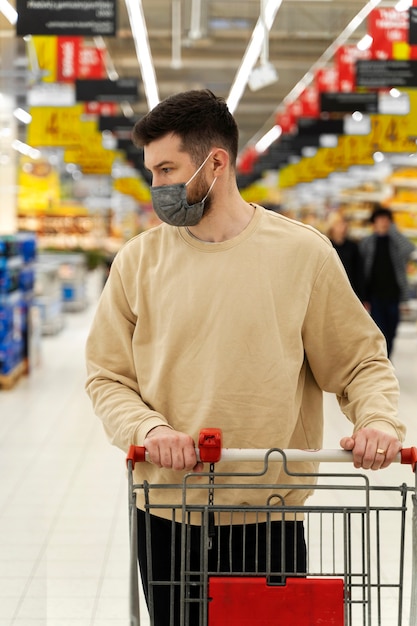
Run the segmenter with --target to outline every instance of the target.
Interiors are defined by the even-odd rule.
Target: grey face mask
[[[197,225],[203,216],[205,201],[218,178],[215,178],[210,186],[206,195],[201,201],[190,205],[187,200],[187,192],[186,188],[189,184],[201,170],[211,155],[210,153],[193,175],[188,182],[154,187],[151,187],[151,193],[153,208],[160,219],[170,225],[183,227]]]

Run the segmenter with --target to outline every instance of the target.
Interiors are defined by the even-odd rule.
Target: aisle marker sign
[[[16,27],[16,34],[21,36],[30,35],[47,35],[114,36],[116,32],[116,0],[16,0],[16,8],[18,15]]]

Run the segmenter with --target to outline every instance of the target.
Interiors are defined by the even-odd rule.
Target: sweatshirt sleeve
[[[168,424],[165,418],[146,404],[142,399],[135,371],[132,338],[137,320],[124,289],[116,263],[114,263],[108,279],[101,295],[86,345],[86,355],[87,375],[86,388],[96,414],[102,421],[107,435],[111,443],[126,451],[130,445],[141,445],[148,432],[156,426]]]
[[[316,381],[322,390],[336,394],[342,411],[353,424],[355,431],[367,426],[376,428],[396,435],[400,440],[404,439],[405,429],[398,416],[399,385],[392,365],[386,354],[386,346],[384,337],[354,293],[336,255],[331,250],[319,271],[312,291],[304,325],[303,334],[306,356]]]

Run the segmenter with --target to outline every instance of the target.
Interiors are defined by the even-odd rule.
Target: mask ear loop
[[[185,186],[189,185],[196,176],[201,170],[204,166],[212,154],[213,152],[211,151],[208,156],[207,156],[203,162],[198,168],[189,180],[189,181],[185,183]]]
[[[214,178],[213,181],[210,186],[205,197],[203,198],[201,202],[204,202],[207,198],[211,191],[214,185],[217,180],[217,178]]]

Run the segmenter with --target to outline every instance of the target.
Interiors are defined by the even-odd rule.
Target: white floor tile
[[[100,421],[95,417],[85,390],[84,346],[101,278],[92,276],[92,305],[86,311],[68,314],[65,328],[55,336],[43,337],[41,365],[9,391],[0,391],[0,475],[4,477],[0,483],[0,626],[127,626],[129,603],[127,489],[123,453],[107,443]],[[400,328],[393,359],[401,387],[400,416],[408,425],[407,445],[417,445],[417,328],[415,324],[403,324]],[[336,448],[342,436],[350,432],[350,425],[342,415],[334,398],[325,395],[325,447]],[[397,523],[386,524],[383,576],[388,580],[397,564],[399,547],[391,540],[398,532]],[[408,467],[397,466],[371,475],[373,484],[413,484],[414,477]],[[411,573],[411,541],[407,533],[405,602],[408,607]],[[150,626],[144,609],[141,626]],[[342,500],[345,494],[332,494]],[[318,493],[315,498],[325,497]]]

